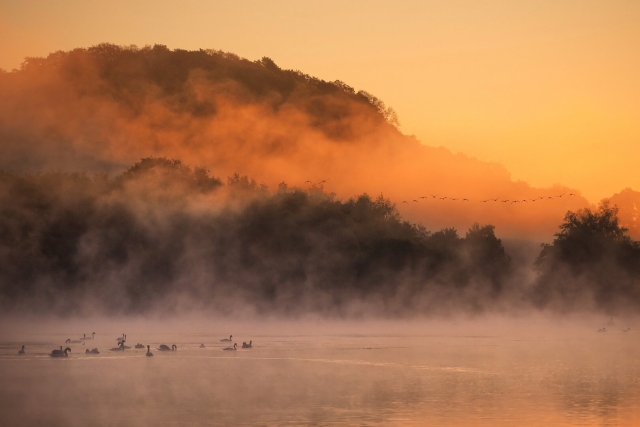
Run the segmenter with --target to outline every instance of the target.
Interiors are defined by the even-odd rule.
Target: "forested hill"
[[[513,182],[505,168],[431,146],[439,141],[423,141],[425,145],[399,131],[397,114],[376,97],[339,81],[328,82],[297,71],[280,69],[270,58],[253,61],[215,50],[171,50],[162,45],[140,48],[103,44],[92,47],[52,53],[47,58],[27,58],[19,70],[0,73],[0,169],[16,172],[56,171],[117,174],[142,158],[154,156],[182,159],[187,164],[211,168],[221,175],[246,174],[274,188],[283,180],[293,185],[328,180],[325,187],[344,199],[364,192],[385,195],[395,202],[418,199],[421,203],[401,207],[404,217],[438,228],[454,226],[466,229],[476,221],[495,224],[504,233],[531,236],[550,236],[566,210],[589,205],[580,195],[536,204],[481,204],[482,199],[495,198],[522,200],[578,192],[559,186],[546,189],[534,188],[523,182]],[[467,199],[475,203],[430,203],[419,197],[429,193],[447,196],[449,201]]]

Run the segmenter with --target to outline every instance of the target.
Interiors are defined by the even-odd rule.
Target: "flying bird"
[[[401,204],[405,204],[408,203],[406,200],[401,202],[403,203]]]
[[[418,203],[418,200],[414,199],[413,202]]]
[[[470,201],[466,198],[463,198],[462,201],[468,201],[466,202]]]
[[[438,194],[434,195],[431,195],[431,197],[435,199],[438,195]]]

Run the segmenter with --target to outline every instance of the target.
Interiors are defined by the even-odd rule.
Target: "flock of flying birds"
[[[551,200],[557,198],[562,198],[563,196],[572,197],[577,195],[573,193],[562,193],[564,194],[553,196],[543,196],[531,199],[503,199],[500,197],[494,199],[490,198],[485,200],[478,200],[479,203],[495,202],[514,204],[515,203],[524,203],[540,201],[545,200]],[[426,196],[421,196],[417,199],[413,199],[412,203],[419,203],[419,199],[429,199],[448,200],[455,201],[470,202],[470,199],[466,198],[456,198],[444,196],[440,197],[439,198],[440,194],[431,195]],[[410,202],[403,200],[401,204],[407,204]]]
[[[510,204],[523,203],[552,200],[557,198],[561,198],[565,196],[570,197],[575,197],[576,193],[562,193],[564,194],[552,196],[548,195],[530,199],[502,199],[501,197],[485,199],[486,200],[477,200],[477,202],[484,203],[492,202],[499,203],[506,203]],[[416,199],[412,199],[412,203],[419,203],[419,199],[431,199],[468,202],[473,201],[467,198],[457,198],[445,196],[438,194],[430,194],[426,196],[420,196]],[[305,184],[317,185],[321,185],[329,181],[330,177],[324,180],[321,180],[316,183],[310,180],[305,181]],[[409,204],[408,200],[403,200],[400,204]]]
[[[132,347],[125,345],[126,339],[126,333],[121,336],[117,338],[118,346],[110,349],[109,351],[123,351]],[[85,333],[82,338],[75,340],[67,339],[65,343],[68,344],[75,344],[82,343],[83,345],[90,340],[95,340],[95,331],[88,337]],[[63,349],[62,345],[59,349],[54,349],[49,355],[52,357],[67,357],[71,350],[70,346]],[[170,348],[167,344],[162,344],[156,349],[160,351],[177,351],[177,347],[174,343]],[[90,350],[86,349],[84,353],[90,355],[95,354],[101,354],[97,347]],[[225,351],[233,351],[237,350],[237,343],[233,343],[233,347],[228,346],[221,349]],[[253,348],[251,340],[249,343],[243,342],[242,349],[249,349]],[[228,339],[226,338],[219,340],[220,342],[229,344],[233,341],[231,334]],[[153,356],[153,354],[150,350],[150,345],[146,345],[147,351],[145,356]],[[26,354],[25,346],[24,344],[17,354],[22,355]],[[135,345],[135,349],[143,349],[146,347],[143,344],[139,343]],[[206,348],[203,342],[198,348]]]

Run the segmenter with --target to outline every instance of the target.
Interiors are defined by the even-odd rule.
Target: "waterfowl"
[[[251,339],[248,345],[246,342],[243,342],[242,348],[252,348],[252,342]]]
[[[164,344],[163,344],[158,347],[158,350],[163,351],[176,351],[177,349],[177,347],[174,343],[171,348]]]
[[[629,327],[626,329],[620,330],[623,332],[627,332],[631,331],[631,328]],[[23,347],[24,349],[24,346]]]
[[[71,352],[71,349],[68,347],[63,350],[65,351],[62,350],[62,346],[60,346],[60,350],[53,350],[50,355],[52,357],[68,357],[68,352]]]
[[[118,337],[117,340],[118,342],[125,341],[126,341],[126,336],[127,335],[123,334],[122,337]]]
[[[150,345],[147,345],[147,350],[148,350],[146,354],[147,357],[153,356],[153,353],[150,352]]]
[[[229,347],[223,348],[223,350],[228,351],[233,351],[237,350],[237,342],[236,344],[235,342],[233,347]]]
[[[136,349],[144,348],[145,346],[139,343],[138,342],[135,346]]]
[[[205,348],[205,346],[203,343],[198,347],[201,348]]]
[[[606,332],[606,328],[604,327],[602,328],[597,330],[597,332]]]
[[[229,339],[222,339],[219,341],[224,342],[231,342],[232,340],[232,335],[230,335]]]
[[[18,354],[23,355],[25,354],[25,346],[23,345],[21,349],[22,350],[19,350]]]
[[[80,343],[83,341],[79,340],[73,340],[73,342],[70,338],[66,340],[65,343]]]
[[[123,351],[125,350],[124,341],[121,341],[118,346],[119,347],[113,348],[111,348],[110,351]]]
[[[88,340],[93,340],[95,335],[95,332],[93,332],[91,337],[87,337],[86,334],[83,334],[83,338],[81,338],[79,339],[83,341]]]
[[[92,350],[87,349],[85,350],[85,354],[99,354],[99,352],[97,348],[93,348]]]

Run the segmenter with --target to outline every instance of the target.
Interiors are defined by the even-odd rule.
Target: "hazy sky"
[[[24,56],[45,56],[52,51],[91,46],[103,42],[125,45],[164,44],[171,48],[211,48],[232,52],[252,60],[267,55],[283,68],[297,69],[326,80],[341,80],[358,89],[375,94],[398,112],[404,134],[415,134],[425,144],[444,147],[484,160],[503,163],[515,177],[540,187],[560,183],[579,189],[593,202],[628,187],[640,190],[640,78],[640,2],[636,1],[398,1],[206,1],[127,1],[91,2],[70,0],[48,1],[0,1],[0,67],[8,70],[18,67]]]

